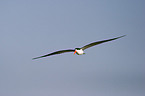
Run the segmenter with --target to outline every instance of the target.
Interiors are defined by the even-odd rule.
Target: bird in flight
[[[61,50],[50,53],[49,54],[38,57],[32,59],[37,59],[45,57],[54,55],[59,54],[70,52],[74,52],[74,55],[76,53],[78,55],[86,54],[84,52],[85,48],[86,49],[94,46],[99,44],[111,41],[121,38],[127,35],[123,35],[123,36],[118,37],[106,40],[99,41],[88,44],[80,48],[70,49],[65,50]]]

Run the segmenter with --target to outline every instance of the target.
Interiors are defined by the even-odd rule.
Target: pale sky
[[[0,0],[0,58],[0,96],[145,96],[145,58],[145,18],[145,0]],[[46,54],[57,50],[81,47],[92,42],[114,38],[123,35],[128,35],[120,39],[102,44],[85,50],[86,54],[80,56],[69,53],[48,57],[36,60],[32,60],[32,58]]]

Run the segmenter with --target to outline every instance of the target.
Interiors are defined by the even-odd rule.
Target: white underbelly
[[[80,55],[84,54],[84,52],[81,48],[81,50],[77,50],[77,53]]]

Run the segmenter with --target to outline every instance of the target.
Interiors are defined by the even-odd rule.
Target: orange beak
[[[77,52],[76,49],[73,55]]]

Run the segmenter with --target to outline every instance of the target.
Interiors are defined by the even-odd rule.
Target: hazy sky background
[[[0,96],[145,96],[145,0],[0,0]],[[32,60],[32,58],[46,54],[57,50],[73,48],[82,46],[92,42],[117,37],[123,35],[127,35],[126,37],[110,42],[96,46],[85,51],[86,54],[79,56],[72,53],[68,53],[36,60]]]

